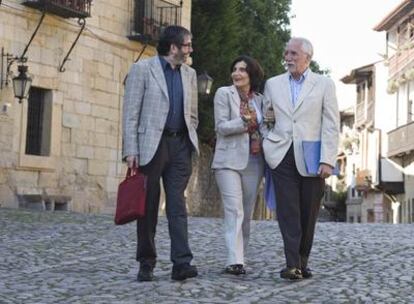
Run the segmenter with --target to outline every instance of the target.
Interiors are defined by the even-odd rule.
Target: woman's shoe
[[[241,264],[234,264],[226,267],[224,271],[225,273],[235,275],[246,274],[246,271],[243,265]]]

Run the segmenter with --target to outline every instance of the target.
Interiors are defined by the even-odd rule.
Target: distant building
[[[386,31],[386,36],[385,63],[388,68],[388,92],[392,97],[390,104],[389,110],[384,112],[384,115],[387,119],[392,127],[387,133],[388,137],[386,155],[400,166],[403,173],[404,188],[402,192],[396,195],[396,199],[402,204],[399,207],[398,221],[404,223],[414,223],[414,107],[413,103],[414,97],[414,1],[410,0],[405,0],[385,17],[374,29],[377,31]]]
[[[348,129],[348,133],[343,130],[342,148],[347,158],[347,183],[348,187],[347,204],[347,222],[373,223],[397,223],[399,218],[399,210],[400,202],[397,196],[404,192],[403,177],[401,167],[387,157],[388,145],[387,132],[394,128],[393,119],[392,103],[387,93],[386,70],[382,61],[353,69],[349,75],[341,79],[345,84],[354,84],[356,88],[355,119],[353,127]]]

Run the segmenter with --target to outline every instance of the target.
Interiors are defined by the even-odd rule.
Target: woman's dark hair
[[[158,54],[162,56],[167,56],[170,50],[171,45],[173,44],[180,48],[183,43],[186,36],[190,36],[191,38],[191,32],[189,31],[185,28],[180,26],[174,25],[173,26],[169,26],[164,29],[161,34],[160,37],[157,47]]]
[[[232,74],[234,66],[238,63],[242,61],[246,63],[246,70],[249,76],[250,80],[250,82],[251,90],[255,92],[259,92],[261,87],[262,82],[264,77],[264,73],[262,68],[261,66],[256,59],[246,55],[241,55],[234,60],[231,65],[230,71]]]

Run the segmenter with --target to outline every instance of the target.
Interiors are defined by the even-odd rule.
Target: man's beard
[[[289,64],[285,63],[284,65],[286,70],[291,71],[293,69],[295,70],[296,69],[296,65],[294,64]]]
[[[186,59],[186,57],[184,53],[182,52],[178,52],[174,57],[174,62],[175,60],[176,64],[181,64],[185,63]]]

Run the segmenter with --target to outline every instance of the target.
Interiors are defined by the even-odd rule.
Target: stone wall
[[[86,27],[65,66],[66,71],[62,74],[57,70],[80,30],[76,20],[63,18],[49,14],[45,18],[27,53],[29,72],[32,76],[34,87],[50,90],[52,99],[51,138],[51,152],[49,156],[26,155],[27,101],[20,104],[14,101],[11,85],[0,91],[0,206],[13,208],[24,207],[53,210],[58,208],[80,212],[114,213],[117,186],[125,174],[125,165],[121,161],[121,126],[123,82],[130,66],[143,48],[143,44],[128,40],[133,13],[132,1],[118,0],[93,1],[92,17],[86,19]],[[201,155],[193,161],[193,173],[186,192],[189,215],[222,217],[222,208],[213,173],[210,168],[212,152],[208,146],[201,146]],[[21,5],[21,1],[5,0],[0,7],[0,46],[8,53],[20,56],[40,19],[41,12]],[[189,28],[191,19],[191,0],[183,1],[182,25]],[[263,199],[259,196],[254,218],[269,218],[269,212],[264,208]],[[156,50],[150,45],[143,54],[143,58],[154,55]],[[12,64],[12,70],[16,74],[16,64]]]
[[[186,194],[188,206],[188,210],[191,215],[198,216],[202,216],[221,217],[223,213],[220,198],[215,180],[213,171],[211,169],[211,165],[213,153],[212,149],[206,145],[200,145],[200,156],[194,159],[193,164],[193,173],[189,182],[189,184],[186,190]]]
[[[123,82],[131,65],[144,47],[141,43],[129,40],[133,15],[132,1],[118,0],[102,0],[93,2],[91,17],[86,19],[86,27],[65,65],[65,73],[58,72],[60,65],[75,39],[80,29],[76,19],[65,19],[51,14],[47,14],[27,52],[29,72],[33,79],[33,86],[51,91],[52,100],[51,137],[51,152],[49,156],[26,155],[27,101],[20,104],[14,100],[11,85],[0,91],[0,205],[13,208],[34,205],[46,208],[66,204],[66,209],[81,212],[113,212],[118,183],[125,174],[125,165],[121,163],[121,126]],[[21,55],[41,17],[41,11],[25,7],[17,0],[5,0],[0,7],[0,45],[6,52],[17,56]],[[190,28],[191,12],[191,0],[183,1],[182,20],[183,26]],[[155,47],[147,46],[142,58],[155,55]],[[12,71],[16,74],[16,64],[12,64]]]

